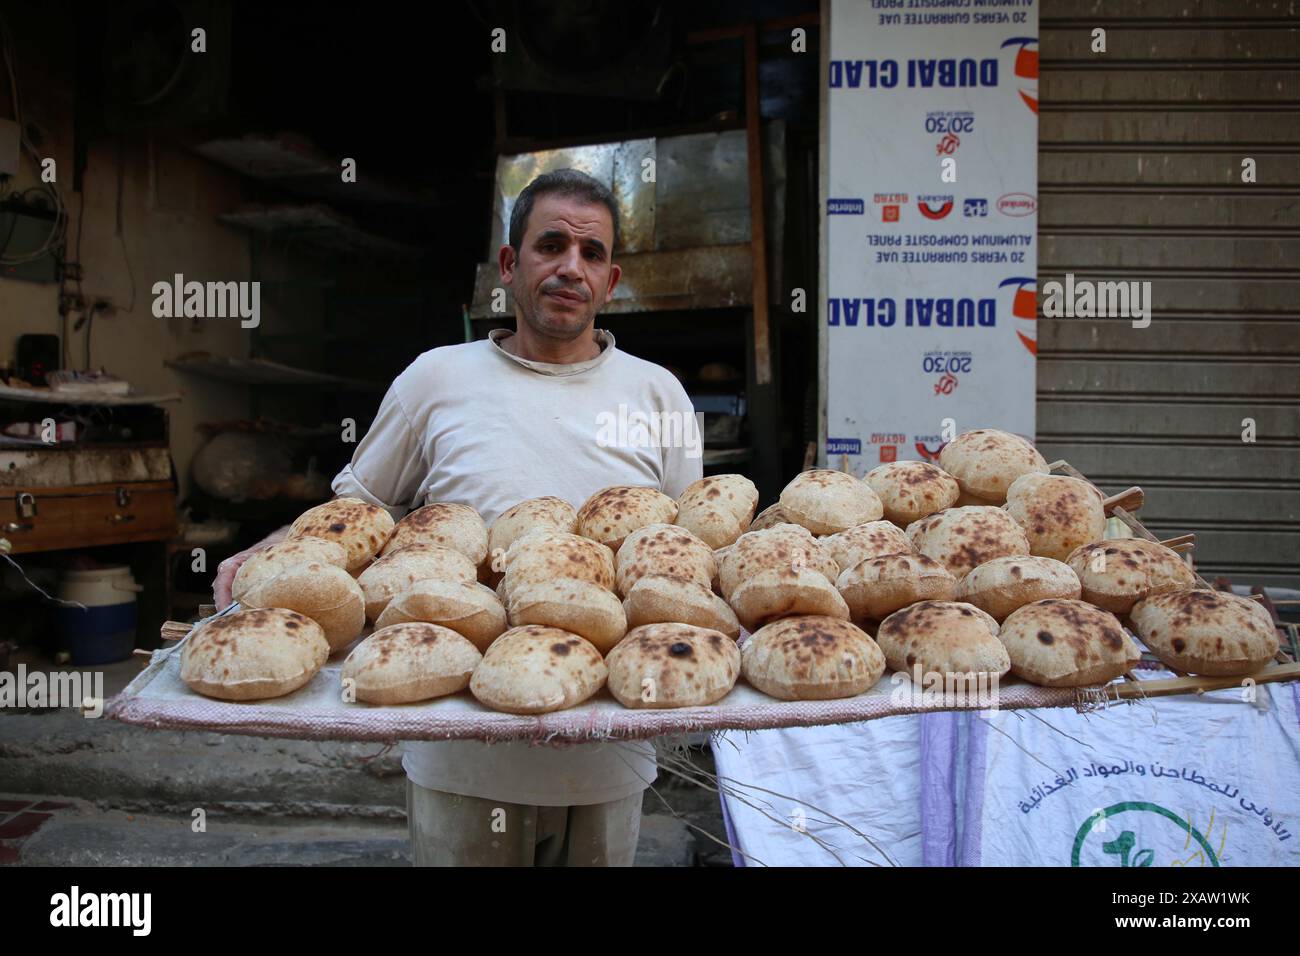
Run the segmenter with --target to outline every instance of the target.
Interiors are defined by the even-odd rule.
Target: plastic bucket
[[[136,594],[143,588],[134,581],[128,566],[114,566],[91,570],[63,572],[56,596],[66,601],[75,601],[85,606],[85,610],[75,607],[61,605],[54,610],[55,629],[61,646],[68,650],[74,665],[105,664],[130,658],[135,645],[137,624]]]

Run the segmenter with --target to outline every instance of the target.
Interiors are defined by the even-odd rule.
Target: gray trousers
[[[454,794],[424,788],[407,779],[408,822],[414,866],[632,866],[639,835],[643,791],[621,800],[599,804],[571,806],[530,806]]]

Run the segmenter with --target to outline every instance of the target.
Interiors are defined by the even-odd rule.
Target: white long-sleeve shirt
[[[512,332],[498,329],[487,340],[435,349],[421,355],[394,381],[352,459],[333,480],[333,491],[388,508],[396,518],[426,503],[441,501],[471,505],[489,522],[523,499],[553,494],[578,507],[594,492],[609,485],[650,486],[674,498],[702,474],[701,440],[690,401],[678,380],[665,369],[617,350],[612,334],[596,331],[603,350],[596,359],[567,366],[533,362],[506,353],[498,343]],[[558,748],[518,743],[488,745],[474,740],[408,744],[403,766],[414,783],[426,788],[529,805],[581,805],[619,800],[646,788],[655,778],[656,765],[650,744],[600,743]]]

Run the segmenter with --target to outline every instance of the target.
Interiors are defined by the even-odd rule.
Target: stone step
[[[144,814],[104,808],[89,801],[50,800],[0,793],[0,864],[31,866],[409,866],[411,858],[405,821],[313,819],[259,816],[252,814]],[[698,863],[689,829],[683,821],[657,813],[643,817],[636,866],[691,866]]]
[[[105,719],[87,719],[68,709],[0,716],[0,788],[15,793],[49,793],[109,802],[123,809],[187,813],[194,807],[266,814],[395,818],[404,817],[405,795],[400,746],[388,748],[379,744],[295,741],[210,733],[166,731],[129,726]]]

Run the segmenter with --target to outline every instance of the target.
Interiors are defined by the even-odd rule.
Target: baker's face
[[[505,245],[500,251],[500,264],[503,281],[510,285],[521,317],[537,333],[565,341],[573,340],[592,327],[596,315],[612,293],[622,272],[612,261],[613,225],[609,210],[601,203],[590,203],[580,198],[545,194],[535,199],[518,252]]]

